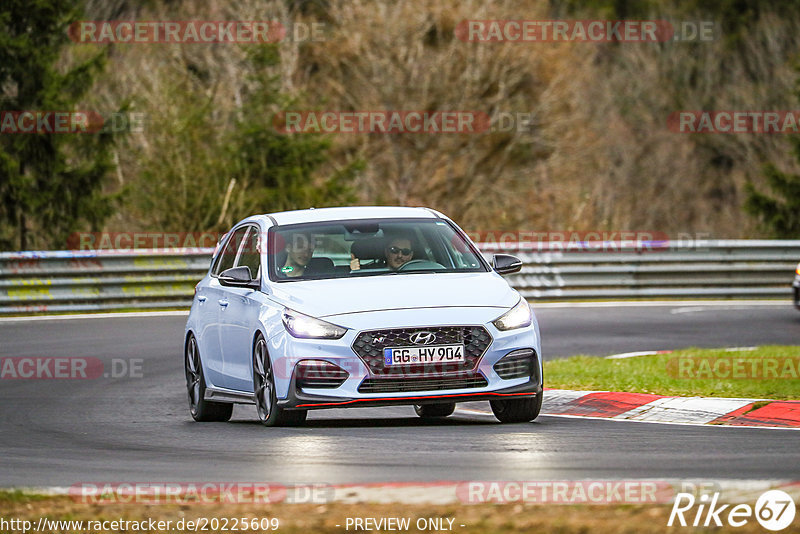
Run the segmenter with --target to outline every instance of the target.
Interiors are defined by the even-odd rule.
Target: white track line
[[[623,359],[642,356],[648,356],[672,353],[683,349],[676,349],[672,350],[656,350],[621,353],[605,356],[604,359]],[[717,350],[725,352],[745,352],[757,350],[758,347],[752,346],[746,347],[734,347],[714,349],[702,349],[705,350]]]
[[[736,311],[748,309],[750,306],[743,304],[736,304],[722,305],[717,304],[713,305],[699,305],[678,307],[670,310],[670,314],[679,314],[700,313],[710,311]]]
[[[605,357],[605,359],[623,359],[635,357],[656,355],[661,354],[670,353],[673,351],[637,351],[635,352],[620,353],[611,355]]]

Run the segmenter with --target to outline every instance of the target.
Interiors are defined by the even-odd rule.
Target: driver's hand
[[[353,253],[351,253],[351,257],[350,266],[351,271],[359,270],[361,268],[359,259],[355,257]]]

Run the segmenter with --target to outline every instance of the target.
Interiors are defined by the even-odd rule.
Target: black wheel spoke
[[[195,340],[193,336],[188,343],[186,357],[185,361],[187,388],[190,404],[194,409],[200,400],[200,389],[201,375],[199,369],[199,357]]]
[[[257,410],[262,421],[266,421],[270,417],[272,409],[272,398],[274,385],[271,366],[269,361],[269,357],[266,351],[265,343],[263,339],[259,339],[254,350],[254,388],[255,398],[257,405]]]

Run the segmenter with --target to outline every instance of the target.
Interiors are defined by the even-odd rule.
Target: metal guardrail
[[[172,250],[91,251],[61,251],[0,253],[0,314],[133,309],[149,309],[187,307],[191,304],[195,284],[207,273],[213,249]]]
[[[524,263],[521,272],[506,278],[528,299],[565,300],[683,298],[790,298],[793,274],[800,257],[800,241],[777,241],[727,240],[688,245],[668,245],[664,243],[639,243],[635,246],[622,243],[515,243],[513,248],[500,244],[480,244],[480,248],[487,258],[498,252],[517,255]],[[173,250],[67,251],[0,253],[0,314],[189,307],[195,285],[207,271],[212,249]]]
[[[520,273],[508,277],[509,282],[527,298],[560,300],[583,299],[711,298],[791,298],[791,282],[800,257],[800,240],[786,241],[762,240],[717,240],[681,246],[656,243],[651,247],[621,247],[614,249],[613,244],[581,245],[551,243],[548,250],[527,250],[523,247],[514,252],[524,263]],[[482,246],[483,253],[503,252],[498,247]],[[615,252],[592,252],[599,249]]]

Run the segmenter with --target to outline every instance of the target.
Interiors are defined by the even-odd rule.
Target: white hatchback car
[[[496,417],[503,422],[527,422],[536,418],[541,408],[543,379],[540,336],[536,319],[527,302],[500,275],[519,271],[522,263],[513,256],[495,254],[490,266],[464,232],[447,217],[431,209],[396,207],[355,207],[300,210],[249,217],[235,225],[217,247],[208,274],[198,283],[185,331],[185,370],[191,414],[198,421],[228,421],[234,403],[255,403],[261,421],[267,426],[302,424],[309,409],[412,404],[420,417],[442,417],[452,414],[457,402],[488,400]]]

